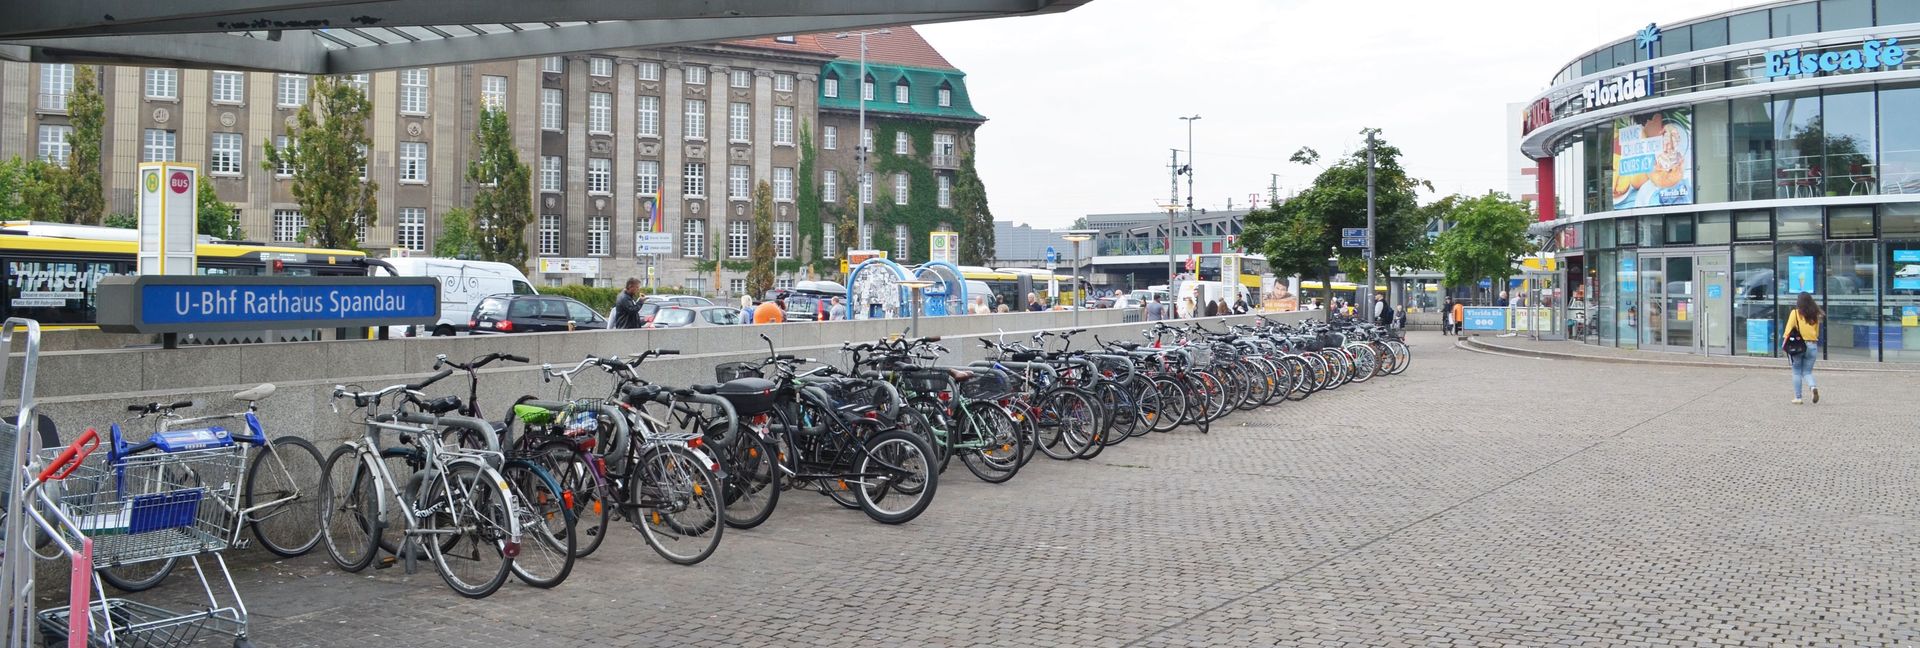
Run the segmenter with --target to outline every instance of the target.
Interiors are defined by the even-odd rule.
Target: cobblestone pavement
[[[1415,334],[1417,361],[1409,373],[1230,418],[1208,435],[1185,431],[1130,441],[1090,462],[1035,461],[1009,485],[984,485],[955,464],[929,513],[908,526],[884,527],[812,493],[788,492],[768,526],[727,533],[717,554],[703,565],[679,568],[657,558],[631,530],[623,530],[558,589],[542,592],[512,583],[489,600],[461,600],[429,570],[407,577],[398,568],[351,575],[335,572],[321,555],[239,568],[261,646],[358,646],[1086,646],[1745,645],[1920,646],[1920,459],[1912,404],[1920,377],[1859,374],[1822,375],[1823,403],[1791,406],[1788,373],[1539,360],[1467,353],[1426,332]],[[159,598],[185,598],[199,588],[177,574]]]

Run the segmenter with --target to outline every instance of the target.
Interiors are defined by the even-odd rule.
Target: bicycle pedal
[[[395,556],[386,556],[376,561],[374,566],[376,570],[382,570],[390,568],[394,566],[398,563],[398,558]]]

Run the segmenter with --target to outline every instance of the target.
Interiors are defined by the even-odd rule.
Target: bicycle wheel
[[[410,525],[404,509],[400,503],[402,498],[413,504],[416,511],[426,507],[421,491],[426,486],[419,469],[424,465],[421,450],[408,446],[381,448],[380,455],[388,475],[394,480],[393,491],[382,490],[376,494],[382,498],[382,519],[377,530],[376,540],[379,551],[389,555],[392,561],[402,560],[401,551],[405,543]],[[411,550],[416,559],[429,559],[421,547]],[[455,538],[450,535],[439,538],[444,548],[450,547]],[[427,539],[415,539],[421,543]]]
[[[249,511],[250,527],[264,548],[281,557],[296,557],[310,552],[320,541],[321,531],[317,524],[320,501],[317,495],[323,460],[318,450],[306,439],[293,436],[280,436],[256,452],[248,468],[242,508]]]
[[[742,529],[753,528],[765,522],[773,512],[781,489],[782,473],[776,465],[777,454],[756,431],[743,427],[728,443],[717,446],[710,444],[706,447],[724,467],[727,476],[722,486],[725,490],[723,501],[725,521],[729,526]],[[717,426],[724,427],[726,423],[720,422]]]
[[[1191,374],[1195,383],[1200,386],[1200,394],[1204,399],[1199,423],[1211,423],[1224,416],[1228,408],[1228,397],[1226,387],[1220,378],[1209,371],[1196,371]]]
[[[373,474],[352,446],[342,445],[329,454],[323,468],[323,476],[317,495],[319,502],[318,525],[330,559],[341,569],[350,573],[362,571],[374,560],[379,532],[380,507]]]
[[[1061,419],[1060,412],[1055,406],[1050,394],[1035,396],[1029,418],[1036,431],[1036,444],[1041,452],[1056,460],[1067,460],[1077,458],[1085,445],[1084,437],[1075,435],[1070,438]]]
[[[446,473],[429,479],[418,509],[435,511],[419,520],[418,527],[427,554],[447,585],[465,598],[484,598],[497,591],[508,577],[517,548],[511,548],[517,516],[508,490],[502,486],[505,480],[496,472],[465,461],[449,465]]]
[[[1105,433],[1102,437],[1102,444],[1109,446],[1116,445],[1131,437],[1132,427],[1136,423],[1135,416],[1132,412],[1131,399],[1126,396],[1118,385],[1107,380],[1096,384],[1092,389],[1102,409]]]
[[[1378,359],[1371,346],[1362,343],[1348,347],[1348,352],[1352,354],[1353,360],[1352,380],[1356,383],[1363,383],[1372,378],[1376,372]]]
[[[1145,436],[1152,432],[1152,424],[1161,406],[1159,390],[1152,381],[1142,376],[1137,375],[1127,384],[1134,403],[1134,417],[1136,421],[1131,434],[1136,437]]]
[[[1005,483],[1021,469],[1019,459],[1023,454],[1025,439],[1020,435],[1014,422],[1005,410],[993,403],[977,401],[966,405],[963,415],[968,422],[964,442],[971,447],[961,451],[962,461],[976,477],[989,483]]]
[[[96,567],[95,571],[104,582],[124,592],[140,592],[153,588],[166,579],[177,564],[177,558],[140,562],[108,567]]]
[[[920,440],[900,430],[890,430],[866,439],[864,455],[859,459],[857,468],[863,482],[856,490],[863,511],[873,520],[887,524],[902,524],[915,518],[931,504],[936,490],[938,476],[930,465],[930,452]]]
[[[1397,341],[1390,341],[1386,343],[1396,358],[1395,364],[1391,374],[1397,375],[1405,372],[1410,365],[1412,361],[1410,350],[1405,343]]]
[[[939,472],[945,472],[955,450],[957,423],[948,416],[945,406],[935,398],[923,396],[913,398],[902,411],[902,428],[913,432],[929,445]],[[920,432],[923,426],[926,433]]]
[[[658,554],[675,564],[690,565],[703,561],[713,553],[725,528],[722,498],[723,489],[711,466],[683,446],[658,446],[645,451],[628,477],[628,502],[636,509],[632,520]]]
[[[585,558],[598,550],[608,534],[612,511],[618,505],[612,498],[612,486],[602,481],[593,464],[599,458],[579,451],[573,443],[554,439],[540,445],[535,452],[541,464],[559,484],[563,497],[570,498],[575,520],[574,529],[574,558]]]
[[[1185,420],[1187,407],[1190,397],[1182,382],[1168,377],[1163,376],[1152,379],[1153,388],[1158,394],[1157,401],[1151,404],[1154,408],[1147,416],[1150,429],[1155,432],[1167,432],[1179,426]]]
[[[1304,357],[1295,355],[1287,355],[1282,358],[1281,364],[1287,367],[1292,379],[1284,395],[1287,400],[1298,401],[1306,399],[1315,391],[1314,375],[1315,371],[1310,363]]]
[[[577,549],[576,518],[556,480],[544,469],[525,459],[514,459],[504,462],[500,472],[513,496],[514,508],[521,531],[520,551],[510,562],[512,571],[521,581],[538,588],[552,588],[565,581],[573,568]]]

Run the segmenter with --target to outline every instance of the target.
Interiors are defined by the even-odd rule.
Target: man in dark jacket
[[[1376,295],[1376,300],[1374,304],[1374,319],[1379,326],[1384,327],[1390,327],[1393,320],[1393,311],[1385,301],[1383,295]]]
[[[616,329],[632,329],[639,328],[641,324],[639,312],[641,307],[645,302],[645,297],[639,293],[640,281],[636,278],[630,278],[626,283],[623,291],[616,297],[609,323],[609,328]]]

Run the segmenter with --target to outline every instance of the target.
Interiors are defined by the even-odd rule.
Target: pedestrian
[[[1496,302],[1496,306],[1503,307],[1507,307],[1510,305],[1510,301],[1508,297],[1508,293],[1505,291],[1501,291]]]
[[[742,321],[751,322],[755,314],[754,302],[750,294],[742,294],[740,297],[741,317]]]
[[[1144,319],[1147,321],[1158,321],[1165,318],[1165,306],[1163,303],[1164,295],[1156,293],[1154,296],[1153,301],[1146,304]]]
[[[1215,300],[1208,299],[1210,300],[1205,300],[1205,305],[1203,311],[1203,316],[1208,317],[1213,317],[1218,315],[1217,304]]]
[[[1180,308],[1176,310],[1175,317],[1186,317],[1190,318],[1196,316],[1194,297],[1183,297],[1181,301]]]
[[[1011,312],[1009,306],[1003,302],[998,305],[997,310],[998,313],[1005,314]]]
[[[1237,314],[1247,314],[1250,310],[1250,306],[1245,296],[1243,295],[1238,298],[1233,310]]]
[[[1385,301],[1384,296],[1376,294],[1373,317],[1377,325],[1384,327],[1390,327],[1393,320],[1393,311]]]
[[[771,299],[763,301],[753,310],[752,323],[758,324],[784,323],[784,307],[781,300]]]
[[[1457,335],[1463,333],[1464,321],[1464,302],[1460,301],[1454,301],[1452,307],[1452,313],[1454,332]]]
[[[1810,293],[1801,293],[1785,324],[1785,334],[1781,349],[1788,354],[1794,385],[1794,404],[1802,404],[1803,386],[1811,391],[1812,402],[1818,404],[1820,396],[1813,373],[1813,366],[1818,353],[1819,329],[1825,315],[1815,303]]]
[[[639,291],[641,283],[637,278],[630,278],[626,281],[623,291],[617,295],[609,321],[608,328],[615,329],[634,329],[640,327],[640,309],[646,299]]]
[[[1452,333],[1454,324],[1453,315],[1453,298],[1448,297],[1443,304],[1441,308],[1442,330],[1444,336]]]
[[[1039,299],[1036,293],[1030,292],[1027,296],[1027,310],[1030,312],[1040,312],[1046,310],[1044,306]]]

